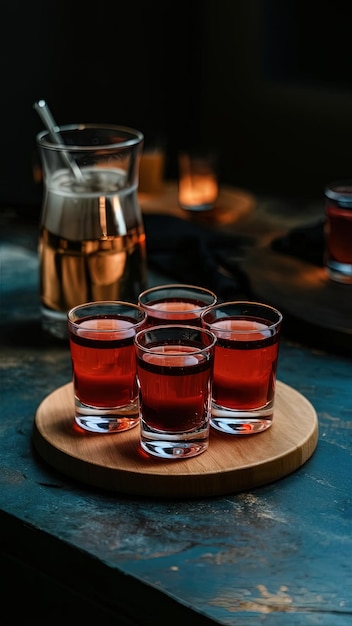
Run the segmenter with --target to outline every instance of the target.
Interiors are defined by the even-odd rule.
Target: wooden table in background
[[[220,188],[218,198],[213,209],[209,211],[199,212],[194,212],[181,209],[178,204],[178,198],[177,183],[171,181],[165,182],[159,193],[139,193],[139,202],[143,213],[163,214],[172,215],[187,220],[196,220],[209,226],[225,226],[230,224],[234,224],[244,217],[248,216],[257,206],[257,202],[254,196],[245,190],[223,185]]]

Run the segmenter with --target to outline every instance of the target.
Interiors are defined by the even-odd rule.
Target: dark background
[[[156,137],[164,138],[167,154],[166,177],[175,178],[178,149],[211,146],[218,154],[220,182],[249,189],[252,193],[319,198],[326,183],[334,179],[352,177],[352,45],[352,4],[341,1],[269,0],[179,0],[136,2],[99,0],[92,9],[91,3],[72,0],[33,0],[27,3],[17,0],[5,1],[1,9],[1,121],[0,206],[16,205],[38,207],[42,189],[33,181],[33,167],[37,160],[35,136],[43,126],[32,106],[34,101],[45,97],[58,124],[81,122],[106,122],[136,127],[144,133],[146,144]]]

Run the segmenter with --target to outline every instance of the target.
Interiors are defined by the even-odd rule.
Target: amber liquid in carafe
[[[47,191],[44,201],[39,243],[40,280],[43,328],[61,338],[67,338],[67,323],[66,316],[68,309],[85,302],[101,300],[121,300],[136,302],[139,294],[146,284],[146,246],[144,229],[139,208],[136,187],[120,188],[116,171],[101,170],[93,173],[85,172],[85,184],[78,184],[65,172],[59,173]]]

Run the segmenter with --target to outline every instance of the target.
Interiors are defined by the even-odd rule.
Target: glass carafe
[[[87,302],[102,300],[120,300],[136,302],[139,294],[146,286],[146,247],[144,226],[138,199],[139,162],[143,146],[143,135],[140,131],[120,126],[97,124],[64,125],[58,128],[60,144],[51,140],[50,131],[43,131],[36,136],[43,167],[43,195],[39,242],[40,288],[43,329],[58,338],[67,339],[67,311],[74,306]]]

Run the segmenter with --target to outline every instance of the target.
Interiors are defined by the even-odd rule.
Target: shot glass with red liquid
[[[109,433],[123,431],[133,428],[139,423],[138,390],[136,374],[136,362],[134,344],[135,333],[142,328],[147,315],[138,305],[120,301],[100,301],[80,305],[73,308],[67,313],[72,366],[75,409],[75,423],[83,429],[96,433]]]
[[[325,257],[324,261],[327,274],[334,281],[346,284],[352,284],[352,180],[334,182],[327,186],[325,190],[325,212],[326,216],[325,227]]]
[[[213,377],[211,426],[224,433],[235,435],[248,435],[264,431],[272,425],[274,410],[275,389],[282,315],[278,310],[268,305],[254,302],[238,301],[219,304],[206,311],[201,317],[203,327],[213,332],[217,338],[215,350],[214,373]]]
[[[217,303],[217,295],[208,289],[198,286],[183,284],[168,284],[150,288],[139,294],[138,303],[147,313],[147,326],[166,324],[177,324],[196,325],[201,326],[200,318],[200,314],[209,307]]]
[[[216,338],[210,331],[195,326],[179,325],[163,325],[146,328],[135,335],[135,346],[137,358],[137,374],[139,387],[140,421],[140,440],[142,449],[151,455],[165,459],[182,459],[198,455],[208,449],[209,437],[209,422],[211,411],[211,389]]]

